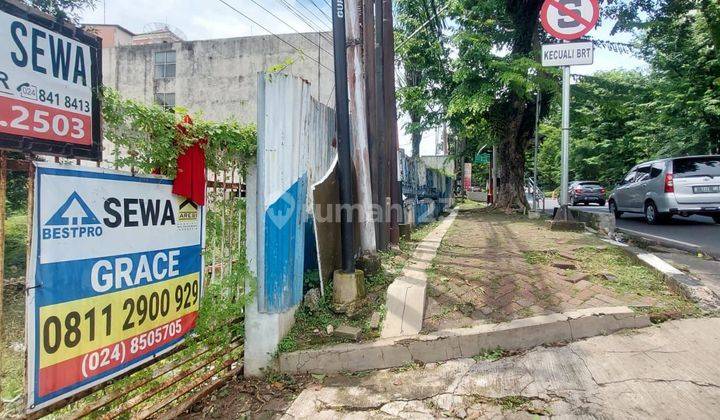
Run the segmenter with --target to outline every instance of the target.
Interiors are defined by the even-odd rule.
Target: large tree
[[[401,63],[404,76],[398,94],[400,109],[409,116],[410,122],[405,128],[406,132],[412,136],[412,156],[419,157],[420,145],[424,131],[441,124],[446,118],[446,109],[451,89],[452,75],[450,68],[448,41],[445,31],[445,18],[443,12],[449,0],[396,0],[395,5],[395,26],[397,53]]]
[[[70,20],[76,23],[79,21],[79,14],[82,10],[95,7],[96,0],[25,0],[25,2],[34,7],[47,13],[62,19]]]
[[[557,73],[544,70],[538,62],[540,46],[546,36],[540,27],[539,14],[543,0],[458,0],[453,11],[458,27],[456,38],[458,57],[454,76],[457,87],[453,93],[449,108],[453,129],[468,143],[467,154],[475,154],[477,146],[495,144],[498,148],[498,186],[495,205],[501,208],[524,208],[528,206],[524,191],[525,165],[525,152],[533,135],[536,109],[535,102],[536,91],[542,92],[542,116],[546,115],[548,106],[557,88]]]

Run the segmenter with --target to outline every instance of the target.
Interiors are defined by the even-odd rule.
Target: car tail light
[[[665,193],[674,193],[674,178],[672,173],[668,173],[665,177]]]
[[[606,193],[606,189],[605,188],[601,188],[600,190],[601,194],[605,194]]]
[[[577,193],[582,193],[583,191],[583,189],[581,188],[576,188],[575,191]]]

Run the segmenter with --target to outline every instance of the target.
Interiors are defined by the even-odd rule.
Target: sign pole
[[[537,213],[538,207],[538,165],[539,131],[540,104],[541,98],[541,93],[538,89],[536,96],[536,114],[534,142],[534,159],[533,182],[533,211]]]
[[[562,157],[561,170],[560,202],[561,206],[568,206],[569,167],[570,117],[570,66],[563,66],[562,107],[562,140],[561,153]]]
[[[3,317],[4,278],[4,263],[5,241],[5,220],[6,216],[5,212],[7,177],[7,165],[6,152],[1,150],[0,151],[0,345],[5,345],[2,339],[4,333],[3,322],[4,322]],[[0,371],[2,371],[2,359],[0,356]]]

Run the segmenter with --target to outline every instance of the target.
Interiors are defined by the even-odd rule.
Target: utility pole
[[[538,195],[537,191],[538,185],[538,159],[539,137],[539,123],[540,111],[541,95],[540,90],[538,90],[536,96],[536,117],[535,121],[534,144],[534,158],[533,181],[533,211],[537,211],[538,207],[537,203]]]
[[[360,233],[360,241],[363,252],[371,254],[376,253],[377,248],[375,232],[375,222],[372,209],[372,192],[368,143],[364,69],[362,61],[362,34],[360,18],[360,12],[362,8],[361,0],[347,0],[348,6],[344,9],[345,24],[349,41],[347,47],[347,77],[350,105],[350,112],[353,140],[353,159],[355,166],[357,184],[358,202],[361,208]],[[336,0],[336,5],[342,4],[342,0]]]
[[[388,205],[389,194],[386,188],[385,175],[385,170],[387,155],[386,142],[387,144],[386,131],[384,89],[385,80],[383,72],[384,68],[383,47],[384,42],[383,33],[384,21],[383,0],[374,0],[375,7],[374,11],[375,23],[375,44],[374,48],[375,54],[375,87],[377,136],[376,140],[378,157],[380,163],[377,169],[377,174],[378,180],[377,184],[379,192],[379,221],[378,226],[380,230],[378,236],[380,249],[387,249],[388,237],[386,214],[390,209]]]
[[[338,167],[341,210],[340,214],[341,222],[341,246],[342,272],[346,274],[355,273],[354,246],[354,232],[351,217],[351,211],[353,203],[352,190],[352,168],[349,119],[347,69],[345,23],[344,0],[334,0],[333,17],[334,63],[336,111],[336,121],[338,152]]]
[[[399,244],[399,212],[402,206],[401,188],[398,179],[398,154],[399,150],[395,82],[395,56],[392,5],[392,0],[384,0],[382,5],[383,13],[383,41],[382,45],[383,55],[383,73],[385,109],[386,116],[385,120],[386,148],[386,174],[384,182],[389,193],[392,206],[390,213],[390,223],[389,230],[390,242],[395,245]]]

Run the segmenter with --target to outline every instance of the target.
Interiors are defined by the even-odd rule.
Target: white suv
[[[624,213],[643,213],[649,224],[656,224],[668,221],[674,215],[686,216],[697,215],[711,216],[716,223],[720,223],[720,156],[715,155],[664,159],[643,163],[636,166],[629,172],[617,187],[608,200],[610,212],[619,217]]]

